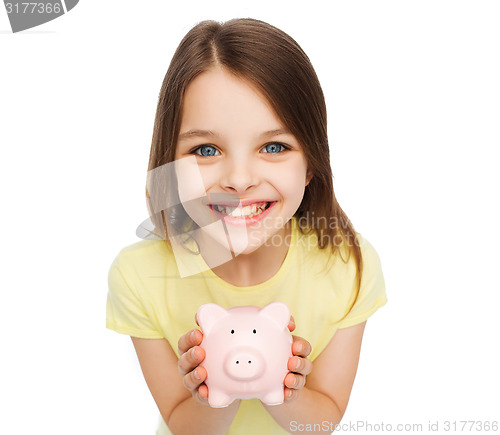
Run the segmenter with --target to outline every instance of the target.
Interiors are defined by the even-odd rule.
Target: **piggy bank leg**
[[[223,392],[223,391],[212,388],[209,390],[208,401],[208,402],[211,407],[218,408],[226,407],[232,403],[234,399],[233,399],[228,395]]]
[[[283,403],[284,401],[284,389],[282,384],[280,387],[274,390],[267,393],[261,400],[264,404],[269,405],[278,405]]]

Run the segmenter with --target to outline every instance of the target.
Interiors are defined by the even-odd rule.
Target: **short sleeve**
[[[108,277],[108,292],[106,310],[106,327],[117,332],[139,338],[163,338],[152,322],[134,288],[134,286],[130,279],[127,279],[127,271],[126,262],[122,257],[123,255],[121,251],[113,262],[109,270]]]
[[[379,257],[373,246],[365,239],[358,234],[363,263],[361,286],[355,303],[349,313],[339,322],[338,327],[340,329],[352,326],[363,322],[368,319],[371,315],[381,307],[385,305],[387,301],[384,278]]]

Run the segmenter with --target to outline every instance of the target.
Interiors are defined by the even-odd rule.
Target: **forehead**
[[[187,87],[184,97],[181,124],[184,129],[198,128],[215,129],[233,125],[241,128],[243,125],[250,129],[264,130],[267,126],[270,129],[284,126],[265,97],[249,82],[235,76],[229,72],[216,67],[197,76]]]

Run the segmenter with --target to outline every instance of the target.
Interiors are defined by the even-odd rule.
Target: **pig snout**
[[[248,381],[258,379],[265,371],[265,360],[257,350],[252,348],[237,348],[228,354],[223,365],[228,376],[236,380],[243,380]]]

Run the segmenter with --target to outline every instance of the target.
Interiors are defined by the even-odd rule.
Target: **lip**
[[[214,209],[210,203],[209,207],[217,217],[225,222],[225,223],[236,226],[249,226],[254,224],[262,220],[267,216],[277,203],[277,201],[253,201],[251,202],[247,201],[248,204],[252,204],[256,202],[270,202],[271,204],[265,211],[260,214],[250,218],[238,218],[227,215],[223,215]]]

